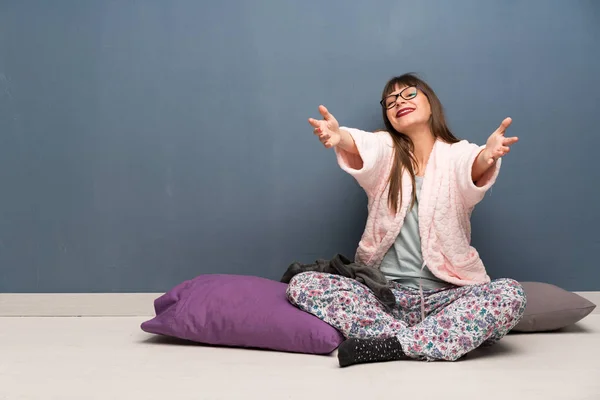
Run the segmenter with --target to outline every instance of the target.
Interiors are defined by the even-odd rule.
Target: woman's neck
[[[414,155],[416,159],[418,165],[415,171],[416,175],[424,175],[426,166],[433,148],[436,140],[434,136],[427,127],[419,132],[412,132],[408,135],[412,141],[414,146]]]

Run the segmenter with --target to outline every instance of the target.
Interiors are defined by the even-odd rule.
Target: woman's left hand
[[[512,124],[512,120],[510,117],[503,120],[501,124],[490,136],[487,141],[485,149],[482,153],[485,163],[491,165],[499,159],[510,152],[510,146],[520,140],[516,137],[505,137],[505,131]]]

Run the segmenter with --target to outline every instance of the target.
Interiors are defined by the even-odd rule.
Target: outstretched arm
[[[360,154],[353,138],[349,132],[344,129],[341,129],[338,122],[333,115],[332,116],[324,105],[319,106],[319,111],[323,118],[321,121],[309,118],[309,122],[314,128],[313,133],[318,136],[322,144],[327,148],[337,147],[351,154]]]
[[[368,194],[372,194],[380,185],[389,165],[390,158],[393,153],[393,147],[389,135],[385,132],[368,132],[353,128],[340,128],[338,122],[329,112],[326,107],[320,105],[319,112],[324,119],[320,120],[309,118],[310,125],[314,128],[313,132],[326,148],[334,148],[339,166],[355,178]]]
[[[512,122],[512,118],[505,118],[502,122],[498,129],[489,136],[485,147],[474,160],[472,168],[472,181],[476,184],[489,168],[493,166],[497,161],[497,160],[510,152],[510,146],[518,141],[518,137],[505,137],[505,132]]]

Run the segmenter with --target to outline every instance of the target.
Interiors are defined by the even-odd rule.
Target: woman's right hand
[[[321,105],[319,107],[319,111],[323,118],[323,120],[316,120],[312,118],[309,118],[309,122],[314,128],[313,133],[318,136],[322,144],[327,148],[331,148],[337,146],[341,140],[341,134],[338,122],[333,115],[331,115],[325,106]]]

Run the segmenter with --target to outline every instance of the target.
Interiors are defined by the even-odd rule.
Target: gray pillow
[[[538,282],[520,282],[524,289],[527,299],[527,305],[522,319],[515,327],[512,331],[521,332],[539,332],[556,330],[573,324],[579,321],[588,315],[595,309],[596,305],[588,300],[574,293],[565,290],[554,285]]]

